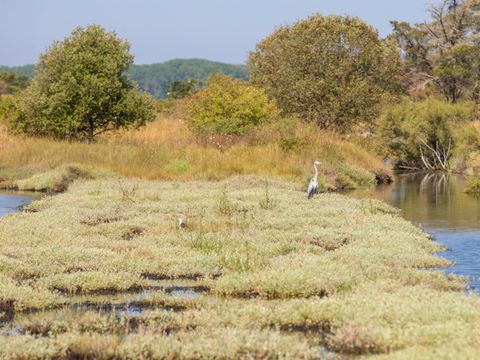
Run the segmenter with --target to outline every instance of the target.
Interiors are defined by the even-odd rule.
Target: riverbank
[[[363,187],[391,180],[391,170],[377,156],[351,141],[341,139],[339,135],[318,130],[315,126],[310,126],[294,120],[282,120],[257,129],[247,136],[237,138],[230,136],[200,136],[191,133],[183,121],[177,118],[159,115],[157,120],[138,130],[117,131],[99,138],[96,143],[92,144],[13,136],[0,126],[0,179],[5,187],[15,187],[16,180],[24,180],[42,173],[49,173],[73,165],[85,172],[100,171],[114,173],[125,177],[161,180],[220,180],[237,175],[277,176],[295,182],[303,188],[313,175],[313,160],[321,160],[319,186],[325,189],[339,189]]]
[[[263,357],[316,358],[329,351],[344,355],[384,356],[409,359],[413,356],[425,358],[478,356],[480,313],[478,296],[465,296],[463,279],[433,269],[450,265],[448,261],[435,255],[442,247],[417,228],[401,218],[395,209],[376,200],[355,200],[339,194],[321,194],[309,202],[295,184],[272,178],[235,177],[222,181],[160,182],[115,178],[75,182],[67,192],[31,203],[26,212],[7,216],[0,220],[0,241],[2,245],[0,260],[0,307],[7,330],[0,338],[0,357],[18,359],[40,354],[45,358],[93,357],[98,358],[122,358]],[[194,296],[171,296],[162,281],[200,291]],[[98,309],[128,309],[133,305],[142,312],[116,312]],[[187,227],[178,227],[178,218],[182,218]],[[28,318],[21,314],[41,310]]]

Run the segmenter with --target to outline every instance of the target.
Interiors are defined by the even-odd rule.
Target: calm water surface
[[[480,199],[464,193],[465,185],[464,179],[459,176],[436,174],[400,174],[395,176],[395,182],[390,185],[382,185],[371,191],[356,191],[351,194],[356,197],[373,197],[385,201],[402,210],[403,217],[420,226],[427,232],[433,235],[435,240],[447,247],[448,251],[439,254],[444,257],[455,262],[456,265],[446,269],[447,272],[467,276],[470,280],[470,288],[476,292],[480,292]]]
[[[27,205],[36,198],[40,196],[37,194],[26,193],[16,192],[5,192],[1,191],[0,194],[0,217],[10,213],[18,212],[23,206]]]

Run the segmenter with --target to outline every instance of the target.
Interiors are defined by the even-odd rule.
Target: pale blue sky
[[[97,23],[129,40],[135,57],[135,63],[141,64],[166,61],[175,58],[201,58],[232,63],[243,63],[249,51],[254,49],[256,43],[274,30],[276,26],[293,22],[317,12],[324,14],[354,15],[361,18],[378,29],[382,37],[390,32],[389,20],[422,21],[428,17],[425,10],[429,1],[425,0],[156,0],[0,0],[0,65],[20,65],[36,62],[39,54],[54,40],[60,40],[69,34],[74,27]]]

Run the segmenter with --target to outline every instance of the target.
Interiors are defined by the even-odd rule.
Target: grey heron
[[[318,192],[318,170],[317,165],[318,165],[322,164],[318,161],[315,161],[313,165],[314,169],[314,176],[310,181],[307,190],[307,198],[310,199]]]

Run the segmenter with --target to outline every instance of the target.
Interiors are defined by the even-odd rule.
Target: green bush
[[[480,196],[480,178],[476,177],[478,178],[474,178],[470,179],[467,183],[467,186],[465,192],[476,196]]]
[[[429,99],[421,102],[406,100],[387,109],[379,120],[379,133],[388,156],[397,163],[397,167],[403,168],[422,169],[426,168],[430,170],[439,169],[445,169],[440,162],[448,164],[459,142],[458,131],[469,124],[465,123],[474,116],[474,107],[472,103],[452,104],[433,99]],[[436,155],[433,150],[437,151]]]
[[[205,133],[235,135],[243,135],[256,126],[276,117],[278,112],[274,103],[268,100],[263,91],[244,82],[219,73],[211,77],[206,87],[194,94],[187,108],[189,126],[194,131],[198,133]]]

